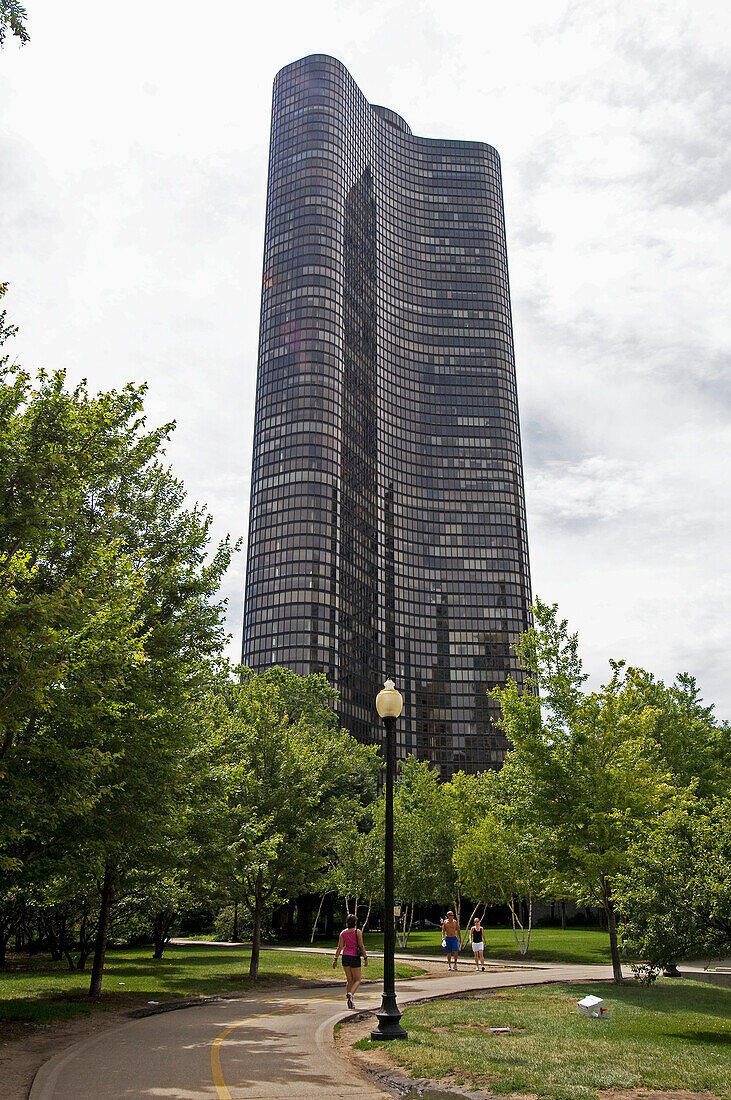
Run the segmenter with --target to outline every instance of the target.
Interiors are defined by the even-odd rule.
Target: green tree
[[[308,890],[319,881],[329,851],[374,794],[378,762],[375,748],[361,745],[337,724],[331,706],[335,693],[322,675],[301,678],[285,669],[274,669],[257,676],[244,669],[240,685],[231,684],[214,700],[207,751],[210,768],[204,783],[208,791],[208,812],[198,822],[199,859],[215,869],[215,877],[220,889],[249,909],[253,920],[251,978],[258,976],[262,926],[267,909],[280,901]]]
[[[367,822],[369,828],[364,828],[364,821],[355,821],[337,837],[333,865],[325,881],[325,888],[335,889],[345,901],[347,911],[358,914],[363,906],[367,910],[361,921],[363,932],[367,927],[373,904],[382,905],[384,889],[384,844],[383,815],[380,814],[380,827],[373,827],[372,819]]]
[[[99,993],[112,900],[130,869],[149,864],[185,786],[185,761],[197,735],[196,708],[210,689],[213,662],[222,649],[224,604],[216,594],[233,549],[227,541],[210,550],[210,517],[201,506],[185,507],[185,490],[161,461],[172,425],[147,431],[143,414],[144,386],[91,395],[84,383],[68,391],[63,373],[40,373],[36,383],[4,359],[0,365],[0,859],[0,898],[10,895],[13,881],[23,879],[33,861],[63,860],[77,853],[97,880],[101,903],[90,992]],[[0,330],[13,334],[2,316]]]
[[[408,755],[401,764],[394,794],[394,892],[404,903],[400,938],[402,947],[407,944],[417,903],[428,901],[443,903],[454,902],[457,891],[457,880],[451,857],[455,840],[455,824],[451,815],[452,806],[446,786],[440,783],[437,773],[429,763]],[[380,824],[384,813],[379,809],[377,819]]]
[[[697,797],[703,798],[722,797],[731,787],[731,732],[727,723],[717,723],[713,713],[714,707],[704,705],[695,678],[685,673],[677,675],[676,682],[668,686],[642,669],[627,669],[625,690],[627,702],[639,711],[649,706],[657,712],[657,720],[653,734],[665,761],[677,784],[683,787],[692,786]]]
[[[534,899],[541,894],[545,880],[540,838],[523,827],[516,827],[493,812],[487,814],[460,839],[455,848],[453,859],[464,891],[471,898],[484,904],[505,904],[510,910],[515,941],[521,955],[529,951]],[[522,901],[526,904],[526,913],[522,912]]]
[[[428,762],[407,755],[400,765],[394,792],[394,890],[401,903],[399,942],[403,948],[407,945],[417,905],[425,901],[454,902],[457,890],[457,882],[451,856],[455,837],[454,807],[449,785],[440,783],[437,774]],[[382,905],[384,890],[385,818],[385,797],[383,793],[373,807],[366,828],[363,822],[353,822],[353,829],[341,836],[337,850],[337,858],[331,880],[346,901],[364,899],[369,916],[372,902]]]
[[[631,852],[631,869],[618,878],[616,886],[617,899],[623,915],[622,938],[628,949],[656,969],[664,967],[669,961],[690,957],[723,957],[731,953],[731,802],[728,798],[711,804],[696,803],[673,807],[662,815],[654,827],[637,842]]]
[[[548,860],[545,831],[538,826],[531,811],[532,791],[529,778],[513,753],[501,771],[487,773],[469,785],[461,784],[461,800],[464,810],[462,824],[453,855],[453,860],[463,890],[468,896],[484,905],[497,903],[506,905],[510,911],[516,946],[523,955],[529,950],[534,900],[543,894],[548,873]]]
[[[0,48],[3,46],[8,32],[19,40],[21,46],[29,41],[30,37],[26,27],[27,13],[24,7],[16,0],[0,0]]]
[[[568,633],[567,622],[558,620],[557,609],[537,601],[534,611],[536,624],[514,646],[526,670],[527,686],[523,693],[512,680],[492,693],[501,705],[503,727],[514,748],[510,756],[511,766],[520,770],[527,794],[525,813],[530,816],[531,827],[545,830],[552,870],[550,877],[555,895],[571,894],[600,902],[605,912],[609,932],[615,981],[621,981],[614,885],[618,876],[629,869],[634,841],[672,801],[675,791],[654,735],[659,712],[649,705],[638,708],[621,663],[612,662],[612,679],[597,693],[584,694],[582,685],[586,678],[578,653],[578,638]]]

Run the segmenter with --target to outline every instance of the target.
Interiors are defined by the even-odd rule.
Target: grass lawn
[[[402,1022],[409,1033],[409,1040],[389,1042],[387,1054],[414,1076],[438,1080],[452,1075],[459,1085],[488,1088],[498,1094],[533,1093],[543,1100],[596,1100],[598,1089],[626,1089],[631,1088],[707,1090],[724,1100],[731,1100],[731,989],[676,979],[661,981],[651,987],[592,982],[585,985],[553,985],[497,990],[487,998],[441,1001],[405,1010]],[[606,1019],[588,1019],[577,1014],[576,1002],[588,992],[604,998],[610,1012]],[[509,1025],[511,1034],[492,1034],[488,1028]],[[355,1044],[362,1049],[376,1047],[368,1039]]]
[[[597,929],[555,928],[540,928],[532,930],[529,953],[523,957],[517,949],[511,928],[486,928],[486,943],[485,958],[514,961],[589,964],[609,964],[611,960],[608,934]],[[440,929],[412,931],[405,950],[396,945],[397,954],[431,954],[443,956]],[[366,933],[366,944],[370,950],[382,950],[382,933]],[[472,961],[472,954],[467,936],[466,948],[462,949],[461,958]],[[318,939],[313,946],[330,946],[330,942]]]
[[[7,1038],[29,1024],[44,1024],[106,1008],[133,1007],[150,1000],[162,1001],[193,995],[224,994],[253,988],[248,976],[250,949],[188,945],[179,947],[167,946],[163,960],[152,960],[152,948],[112,948],[107,952],[102,995],[99,1001],[90,1001],[87,995],[91,972],[75,973],[45,957],[10,959],[8,971],[0,972],[0,1038]],[[291,952],[263,952],[260,958],[259,984],[283,983],[289,980],[340,980],[343,970],[333,971],[331,957]],[[363,971],[364,980],[382,979],[382,960],[373,959]],[[397,964],[396,977],[410,977],[424,972],[415,965]]]

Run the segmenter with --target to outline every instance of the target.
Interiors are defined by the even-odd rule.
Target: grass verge
[[[596,1100],[597,1090],[630,1088],[706,1090],[723,1100],[731,1100],[731,990],[679,980],[665,980],[649,988],[630,983],[619,987],[609,983],[567,984],[497,990],[487,998],[439,1001],[406,1010],[402,1022],[409,1033],[409,1040],[389,1042],[387,1052],[394,1062],[416,1077],[440,1080],[448,1077],[463,1086],[488,1089],[497,1094],[531,1093],[543,1100]],[[588,992],[604,998],[610,1013],[606,1019],[589,1019],[578,1014],[576,1002]],[[510,1026],[510,1034],[492,1034],[490,1027]],[[377,1048],[366,1038],[355,1045],[362,1050]]]
[[[608,934],[598,929],[554,928],[537,928],[532,931],[529,952],[524,957],[517,948],[511,928],[487,928],[485,958],[498,960],[571,964],[609,964],[611,960]],[[440,929],[412,931],[406,950],[396,945],[397,954],[417,954],[443,956]],[[380,950],[382,946],[382,934],[366,932],[366,942],[370,949]],[[473,961],[468,935],[460,957]],[[313,946],[331,946],[331,941],[317,940]],[[309,942],[298,941],[297,946],[310,946]],[[332,941],[333,951],[337,939]]]
[[[89,972],[72,972],[44,957],[11,959],[8,970],[0,973],[0,1040],[16,1036],[29,1025],[40,1026],[105,1009],[140,1006],[150,1000],[162,1001],[195,996],[232,993],[249,989],[300,980],[339,980],[342,976],[342,968],[333,971],[331,957],[293,952],[261,952],[259,982],[253,984],[248,976],[250,951],[248,947],[220,948],[201,945],[168,946],[162,960],[153,960],[151,948],[112,948],[107,952],[102,994],[99,1000],[88,999]],[[364,980],[379,980],[383,973],[381,960],[373,959],[363,971]],[[396,977],[407,978],[424,972],[415,965],[397,964]]]

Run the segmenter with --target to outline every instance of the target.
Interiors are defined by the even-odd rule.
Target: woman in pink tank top
[[[346,999],[349,1008],[354,1009],[354,995],[361,982],[361,958],[365,966],[368,962],[361,931],[357,927],[357,920],[356,915],[347,915],[346,928],[341,931],[333,964],[333,970],[337,967],[338,959],[342,953],[342,963],[346,978]]]

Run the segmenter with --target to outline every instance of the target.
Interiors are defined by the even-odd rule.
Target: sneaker
[[[346,998],[348,1006],[351,1010],[354,1009],[354,1003],[352,993],[348,992],[347,991]]]
[[[485,967],[483,964],[481,968],[483,972],[485,971]]]

